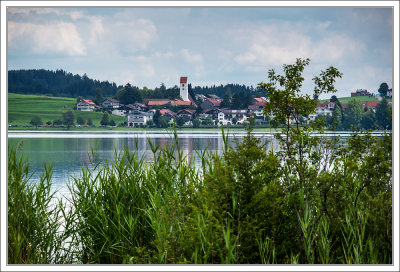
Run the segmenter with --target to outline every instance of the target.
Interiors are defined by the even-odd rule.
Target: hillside
[[[75,115],[75,121],[78,116],[82,117],[85,121],[90,117],[95,125],[99,125],[102,117],[102,112],[95,112],[75,111],[73,109],[76,104],[76,99],[70,98],[54,97],[31,95],[25,95],[10,93],[8,93],[8,124],[21,126],[29,124],[33,116],[38,115],[42,120],[44,125],[47,121],[62,120],[62,113],[72,109]],[[126,117],[112,115],[112,119],[117,123],[126,122]]]
[[[355,97],[338,97],[338,98],[341,103],[345,103],[347,104],[350,100],[354,98],[355,99],[359,101],[378,101],[378,99],[377,97],[363,96],[359,96]],[[329,99],[323,99],[325,100],[320,100],[321,103],[325,102],[329,102],[331,100]],[[387,99],[387,101],[392,101],[391,97],[390,99]]]

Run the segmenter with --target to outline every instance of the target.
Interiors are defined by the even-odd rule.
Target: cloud
[[[204,71],[203,56],[199,53],[195,53],[191,52],[187,49],[182,49],[181,52],[182,55],[187,62],[194,65],[195,69],[195,75],[197,76],[201,75]]]
[[[44,24],[14,22],[10,21],[8,25],[8,34],[9,32],[8,41],[10,47],[17,46],[22,46],[26,51],[38,54],[58,53],[65,54],[69,56],[80,56],[86,54],[86,48],[79,34],[75,25],[71,23],[61,21]]]

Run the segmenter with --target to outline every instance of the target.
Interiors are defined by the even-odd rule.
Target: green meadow
[[[90,117],[94,124],[98,126],[102,117],[102,112],[93,112],[77,111],[73,109],[76,104],[76,99],[72,98],[42,96],[34,95],[27,95],[8,93],[8,124],[21,126],[24,125],[28,125],[33,116],[39,116],[42,120],[44,126],[47,121],[62,120],[62,113],[73,110],[75,117],[75,123],[78,116],[82,117],[86,122]],[[117,116],[113,115],[112,118],[117,124],[126,121],[126,117]]]
[[[338,98],[341,103],[349,103],[350,100],[355,99],[359,101],[377,101],[378,99],[377,97],[363,96],[359,96],[355,97],[344,97]],[[325,102],[329,102],[331,100],[329,99],[323,99],[325,100],[320,100],[321,103]],[[392,101],[392,99],[390,98],[386,100],[388,101]]]

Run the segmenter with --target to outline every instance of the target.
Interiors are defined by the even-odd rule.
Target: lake
[[[40,179],[40,175],[43,171],[43,163],[53,166],[53,175],[52,181],[54,190],[63,195],[68,194],[68,190],[66,185],[72,176],[76,177],[80,175],[82,165],[86,163],[90,163],[90,154],[93,147],[96,155],[94,161],[96,163],[114,159],[114,150],[128,147],[131,151],[136,149],[135,138],[138,142],[139,156],[145,156],[145,159],[150,159],[152,154],[148,140],[162,148],[173,144],[173,135],[167,131],[99,131],[93,132],[71,131],[9,131],[8,136],[8,142],[11,147],[16,147],[22,140],[23,144],[22,149],[24,155],[28,158],[31,170],[33,174],[31,181],[36,182]],[[221,152],[223,147],[222,131],[207,131],[198,130],[194,131],[178,131],[179,141],[185,155],[192,156],[194,165],[198,167],[202,163],[198,158],[197,153],[206,148],[211,151]],[[267,143],[267,148],[278,146],[272,135],[277,132],[262,131],[255,131],[254,135],[261,138],[263,143]],[[246,131],[229,131],[230,145],[235,143],[231,140],[235,137],[239,139],[246,135]],[[328,132],[324,135],[333,136],[349,136],[348,132]]]
[[[111,131],[87,132],[73,131],[69,132],[61,131],[39,131],[35,132],[29,131],[8,132],[8,142],[10,147],[17,147],[21,141],[23,142],[22,151],[29,161],[30,170],[33,174],[31,181],[36,182],[40,180],[40,175],[43,171],[43,163],[53,166],[53,174],[52,178],[53,188],[63,195],[68,194],[68,189],[66,185],[73,175],[76,177],[80,175],[82,165],[86,163],[90,164],[90,155],[92,148],[95,152],[95,156],[94,163],[101,163],[114,158],[114,151],[127,147],[131,150],[136,150],[135,140],[137,139],[138,143],[139,156],[145,156],[145,159],[150,159],[152,154],[148,138],[154,144],[163,148],[173,144],[173,136],[170,132],[164,131],[129,131],[123,132]],[[221,152],[223,147],[222,133],[219,131],[178,131],[179,141],[185,155],[192,156],[195,166],[199,166],[201,162],[196,154],[206,148],[211,151]],[[245,131],[229,132],[230,143],[234,144],[232,140],[235,137],[240,139],[245,135]],[[267,139],[272,139],[272,134],[265,132],[256,132],[255,135],[262,138],[263,143],[268,142]]]

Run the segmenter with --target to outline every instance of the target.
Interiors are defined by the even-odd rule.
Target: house
[[[361,101],[364,110],[368,110],[370,109],[375,112],[375,109],[380,102],[381,101]]]
[[[128,118],[127,125],[131,127],[142,126],[146,125],[146,124],[148,120],[152,120],[155,112],[154,110],[151,110],[147,112],[140,111],[138,110],[134,110],[128,114]]]
[[[221,98],[214,94],[207,94],[206,96],[212,99],[216,100],[221,99]]]
[[[118,100],[112,99],[105,99],[107,100],[103,101],[102,105],[104,108],[111,109],[116,109],[120,107],[120,102]]]
[[[168,109],[163,109],[161,110],[160,111],[161,115],[166,116],[171,118],[175,118],[176,114],[172,111]]]
[[[357,90],[355,91],[357,92],[352,92],[351,95],[351,97],[362,96],[368,96],[372,94],[367,91],[368,90],[363,89],[359,89]]]
[[[184,117],[186,122],[192,120],[194,115],[196,112],[196,110],[192,109],[181,109],[183,110],[179,110],[176,115],[179,116],[180,116]]]
[[[314,121],[318,115],[328,116],[332,116],[334,108],[336,104],[335,102],[325,102],[323,103],[318,103],[316,108],[316,112],[311,114],[307,116],[307,120],[310,121]],[[343,104],[342,105],[343,107]]]
[[[98,108],[98,106],[91,100],[87,99],[83,99],[78,102],[76,108],[80,111],[92,111],[96,108]]]
[[[208,98],[207,100],[200,104],[200,106],[203,110],[219,108],[223,99],[212,99]]]
[[[196,100],[200,100],[200,101],[204,102],[207,98],[205,95],[201,94],[196,94],[195,97]]]
[[[175,99],[171,101],[171,105],[174,106],[191,106],[192,104],[193,103],[189,100],[190,101],[186,101]],[[195,103],[194,105],[197,107],[197,106]]]
[[[253,115],[253,114],[258,117],[262,117],[263,115],[263,108],[265,108],[261,105],[249,105],[248,108],[248,113],[249,115]]]
[[[392,98],[392,89],[389,89],[386,96],[390,98]]]
[[[263,106],[266,102],[267,104],[267,102],[266,98],[261,98],[261,97],[259,98],[253,98],[251,105],[252,103],[252,105]]]
[[[232,110],[230,109],[220,109],[218,115],[218,123],[224,125],[233,124],[233,118],[236,118],[238,124],[242,123],[247,120],[247,110],[245,109]]]

